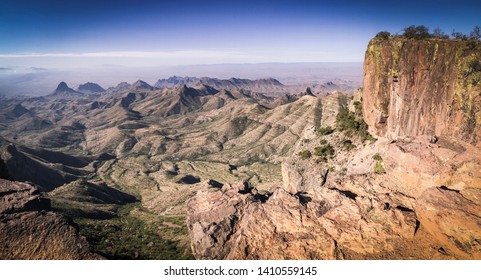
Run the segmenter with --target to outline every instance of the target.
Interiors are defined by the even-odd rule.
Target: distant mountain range
[[[349,82],[337,81],[335,83],[331,81],[324,83],[308,83],[292,85],[285,85],[276,79],[272,78],[258,79],[254,80],[237,78],[223,79],[204,77],[185,77],[173,76],[166,79],[159,79],[153,86],[142,80],[138,80],[132,84],[125,82],[121,82],[117,86],[106,89],[97,84],[92,82],[88,82],[81,84],[75,89],[68,86],[66,82],[60,82],[55,90],[50,94],[44,97],[49,98],[63,98],[87,95],[117,94],[127,92],[149,92],[153,91],[177,89],[185,87],[194,88],[198,88],[202,91],[206,90],[212,93],[216,93],[222,90],[239,92],[254,97],[256,96],[262,99],[266,97],[283,97],[278,100],[280,104],[297,99],[305,94],[312,95],[327,94],[337,92],[352,93],[355,89]],[[307,92],[305,88],[310,88]]]
[[[173,88],[184,85],[190,87],[197,86],[202,84],[217,88],[232,90],[237,90],[244,89],[262,93],[273,92],[287,92],[285,87],[282,83],[275,79],[271,78],[252,80],[235,78],[225,79],[221,79],[205,77],[198,78],[196,77],[182,77],[174,76],[167,79],[159,79],[155,85],[158,88]]]

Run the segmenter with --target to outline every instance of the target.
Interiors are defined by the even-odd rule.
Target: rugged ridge
[[[231,90],[242,90],[240,89],[250,90],[256,92],[286,92],[288,91],[282,83],[273,78],[269,78],[253,80],[235,78],[225,79],[221,79],[206,77],[196,78],[198,77],[180,77],[174,76],[167,79],[160,79],[156,82],[155,87],[160,88],[175,88],[181,86],[185,86],[192,87],[202,85],[207,85],[216,88]]]

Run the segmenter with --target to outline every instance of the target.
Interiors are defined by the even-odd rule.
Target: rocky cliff
[[[50,200],[41,196],[37,188],[29,184],[0,179],[0,259],[98,259],[102,257],[92,254],[89,250],[89,245],[85,239],[78,234],[78,230],[60,215],[50,211]]]
[[[375,38],[370,41],[365,56],[363,91],[363,105],[365,119],[369,126],[371,133],[393,139],[401,137],[422,135],[437,136],[441,135],[452,136],[473,143],[478,143],[481,139],[481,43],[477,41],[438,39],[417,40],[391,37],[386,39],[380,38]]]
[[[296,145],[296,152],[282,164],[283,187],[262,195],[254,188],[250,188],[244,184],[226,185],[220,191],[199,193],[187,202],[187,220],[191,235],[193,253],[197,258],[208,259],[481,259],[481,205],[478,198],[481,194],[480,101],[481,51],[478,42],[439,40],[409,40],[401,38],[375,39],[370,42],[366,53],[364,91],[349,102],[334,102],[330,113],[336,120],[322,119],[318,134],[304,135]],[[363,115],[377,141],[365,135],[360,115]],[[346,113],[346,107],[355,112]]]

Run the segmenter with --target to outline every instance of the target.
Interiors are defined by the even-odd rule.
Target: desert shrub
[[[378,33],[377,33],[375,37],[378,38],[383,39],[383,40],[387,39],[391,36],[390,32],[386,31],[382,31]]]
[[[334,156],[335,152],[334,148],[329,144],[325,144],[327,145],[320,146],[314,148],[314,155],[321,157],[323,157],[328,158],[328,157],[332,158]]]
[[[475,86],[479,83],[481,79],[480,76],[478,76],[474,77],[471,81],[471,83],[474,87]]]
[[[467,67],[467,69],[465,69],[463,74],[464,74],[465,77],[469,76],[474,73],[479,72],[481,71],[481,63],[477,60],[474,60],[470,61]]]
[[[347,139],[345,140],[341,143],[344,148],[349,151],[357,147],[353,144],[351,140]]]
[[[360,101],[356,101],[353,103],[355,110],[355,114],[358,116],[362,116],[362,103]]]
[[[341,131],[350,132],[359,130],[360,124],[356,119],[355,114],[347,109],[343,108],[345,109],[340,110],[336,117],[336,126],[339,131]]]
[[[320,145],[326,145],[328,142],[326,139],[320,139]]]
[[[304,151],[300,151],[298,154],[298,156],[299,156],[303,159],[307,159],[311,158],[312,155],[310,151],[306,150],[302,150]]]
[[[373,155],[373,159],[377,162],[376,163],[374,167],[374,173],[378,174],[382,174],[386,172],[385,171],[383,164],[383,160],[379,153],[375,153],[377,154]]]
[[[377,161],[382,161],[383,160],[379,153],[376,153],[372,158]]]
[[[457,32],[453,30],[452,34],[450,35],[455,39],[467,40],[469,38],[466,35],[460,32]]]
[[[445,34],[440,28],[435,28],[433,32],[432,37],[440,39],[449,39],[449,35]]]
[[[476,26],[472,29],[474,30],[470,33],[470,37],[468,37],[472,40],[480,40],[481,36],[481,30],[480,26]]]
[[[331,134],[335,131],[334,130],[331,126],[326,126],[328,127],[323,127],[319,128],[318,133],[318,134],[322,136]]]
[[[429,28],[423,25],[415,26],[416,25],[411,25],[411,26],[404,28],[404,32],[402,36],[409,39],[422,39],[431,38],[432,36],[429,32]]]
[[[383,174],[385,173],[385,169],[384,169],[382,161],[376,161],[376,163],[374,167],[374,173],[379,174]]]
[[[339,131],[343,131],[346,135],[350,137],[354,135],[358,135],[362,142],[368,140],[373,141],[377,140],[369,134],[368,130],[368,126],[365,122],[362,115],[362,105],[360,101],[354,102],[355,112],[351,112],[346,107],[340,110],[336,117],[336,126]]]

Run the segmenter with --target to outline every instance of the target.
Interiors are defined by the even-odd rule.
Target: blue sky
[[[362,61],[367,43],[378,31],[385,30],[395,33],[412,24],[422,24],[434,28],[439,27],[449,34],[453,29],[467,33],[476,25],[481,25],[481,2],[440,0],[420,1],[405,0],[401,1],[311,1],[307,0],[249,1],[135,1],[119,0],[100,1],[84,0],[80,1],[44,0],[1,0],[0,5],[0,67],[25,66],[48,67],[64,67],[75,64],[82,68],[108,64],[145,66],[225,63]]]

